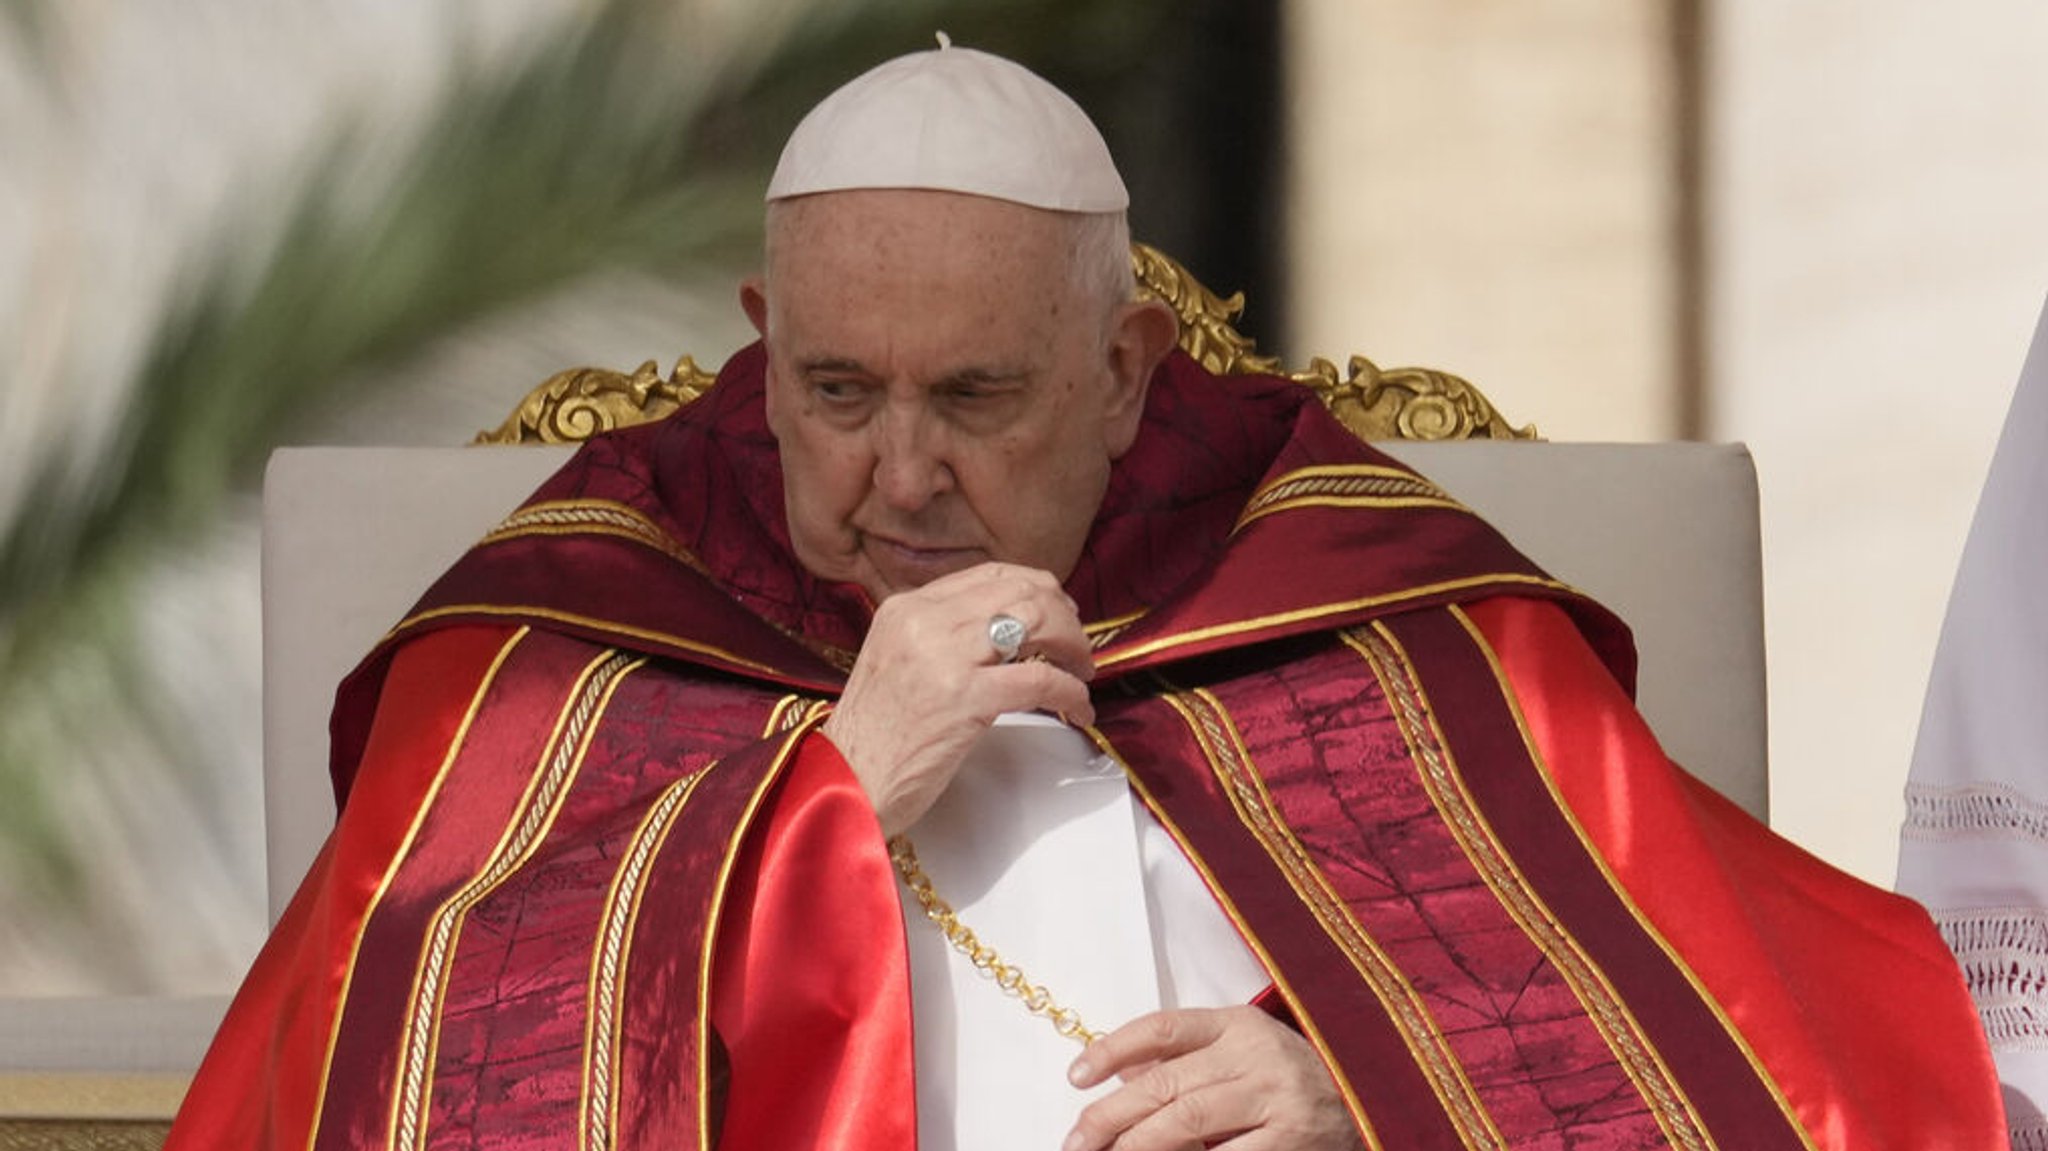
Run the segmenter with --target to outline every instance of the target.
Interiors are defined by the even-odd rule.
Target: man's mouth
[[[863,537],[863,546],[871,561],[893,583],[909,586],[919,586],[939,577],[971,566],[983,557],[980,548],[919,544],[871,534]]]

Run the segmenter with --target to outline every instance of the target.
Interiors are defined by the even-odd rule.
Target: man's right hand
[[[899,834],[917,821],[950,783],[972,743],[1004,712],[1038,710],[1056,713],[1076,724],[1092,723],[1094,715],[1086,683],[1094,674],[1092,654],[1074,603],[1049,572],[992,561],[944,576],[916,589],[891,596],[879,606],[839,704],[821,729],[846,759],[873,804],[886,835]],[[987,634],[990,620],[1001,613],[1018,618],[1028,630],[1019,661],[1002,664]]]

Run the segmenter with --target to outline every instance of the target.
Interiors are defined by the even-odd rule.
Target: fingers
[[[1075,605],[1049,573],[1016,565],[992,563],[957,572],[888,598],[878,608],[841,698],[822,730],[844,756],[877,811],[885,834],[897,834],[912,825],[947,787],[969,747],[1001,712],[1040,710],[1054,712],[1075,723],[1092,723],[1095,717],[1085,681],[1094,675],[1092,653]],[[1022,662],[1004,663],[990,636],[990,621],[999,614],[1013,616],[1026,627]]]
[[[1118,1028],[1090,1045],[1069,1067],[1069,1081],[1079,1088],[1091,1087],[1115,1075],[1127,1074],[1140,1065],[1169,1059],[1212,1044],[1220,1037],[1226,1022],[1222,1011],[1190,1010],[1151,1012]]]
[[[992,722],[995,716],[1008,712],[1037,710],[1055,714],[1068,723],[1078,725],[1092,724],[1096,716],[1086,683],[1057,663],[1032,661],[990,668],[982,677],[981,689],[976,696],[984,702],[977,710]]]
[[[1170,1011],[1143,1016],[1090,1046],[1069,1073],[1073,1083],[1085,1087],[1120,1074],[1124,1085],[1083,1109],[1061,1151],[1089,1151],[1112,1146],[1121,1151],[1173,1151],[1219,1145],[1245,1151],[1267,1148],[1354,1148],[1360,1145],[1358,1134],[1330,1076],[1303,1038],[1255,1007]]]
[[[1094,676],[1092,650],[1080,622],[1078,607],[1049,572],[1003,563],[988,563],[948,575],[912,592],[890,598],[877,613],[877,626],[884,625],[884,615],[924,613],[937,625],[955,628],[971,662],[985,664],[1001,663],[1001,656],[989,630],[997,616],[1016,618],[1024,627],[1025,635],[1016,657],[1019,661],[1046,660],[1084,681]]]
[[[1089,1151],[1114,1145],[1120,1149],[1198,1147],[1258,1127],[1260,1120],[1258,1091],[1242,1080],[1243,1069],[1201,1052],[1147,1067],[1083,1110],[1061,1151]]]

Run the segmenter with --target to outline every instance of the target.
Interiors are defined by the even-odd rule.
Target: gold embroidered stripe
[[[772,705],[761,733],[762,739],[771,736],[793,722],[793,717],[801,713],[805,697],[792,694],[783,696]]]
[[[415,971],[395,1076],[399,1089],[394,1101],[388,1146],[394,1151],[418,1151],[424,1140],[424,1128],[431,1092],[430,1076],[438,1041],[440,1012],[461,929],[468,911],[520,868],[551,826],[587,749],[589,736],[621,679],[646,661],[608,650],[585,667],[571,693],[511,822],[477,875],[441,905],[428,925],[426,946]]]
[[[1090,643],[1092,649],[1099,650],[1121,635],[1146,615],[1148,609],[1140,609],[1121,616],[1083,625],[1083,630]]]
[[[1185,721],[1239,818],[1281,870],[1290,886],[1371,988],[1423,1074],[1464,1146],[1480,1151],[1502,1148],[1507,1144],[1421,996],[1343,902],[1281,816],[1220,701],[1203,689],[1162,696]]]
[[[1603,972],[1551,912],[1506,851],[1468,791],[1406,654],[1384,626],[1376,622],[1370,631],[1356,629],[1344,631],[1342,639],[1366,660],[1383,688],[1418,769],[1421,783],[1466,857],[1502,906],[1562,976],[1628,1077],[1634,1083],[1672,1146],[1687,1151],[1711,1151],[1715,1146],[1691,1102]]]
[[[1412,472],[1396,466],[1373,464],[1329,464],[1309,466],[1290,470],[1262,485],[1248,501],[1248,510],[1270,500],[1287,498],[1290,491],[1303,484],[1316,484],[1331,481],[1381,481],[1394,485],[1408,485],[1404,490],[1411,494],[1450,498],[1439,487]]]
[[[824,699],[794,695],[784,697],[778,702],[762,734],[764,739],[818,722],[833,709],[833,701]]]
[[[584,1151],[610,1151],[618,1120],[621,1036],[618,1003],[626,965],[625,945],[638,919],[648,863],[667,837],[674,822],[705,773],[701,770],[670,783],[633,834],[607,897],[599,930],[599,944],[590,979],[584,1065],[585,1079],[581,1102]]]
[[[1280,993],[1294,1019],[1326,1068],[1335,1068],[1338,1061],[1314,1018],[1304,1008],[1300,995],[1288,980],[1259,934],[1232,899],[1194,843],[1131,766],[1126,758],[1097,728],[1083,729],[1101,753],[1117,764],[1132,789],[1154,819],[1165,829],[1203,882]],[[1333,1071],[1333,1077],[1347,1108],[1364,1137],[1368,1151],[1388,1151],[1349,1081]]]
[[[698,557],[647,516],[631,506],[603,500],[569,500],[533,504],[514,512],[480,541],[480,545],[531,536],[603,535],[638,543],[671,558],[707,578],[716,579]],[[774,625],[784,636],[812,650],[842,671],[850,671],[855,653],[830,645],[818,643],[779,625]],[[681,646],[696,647],[683,640]]]
[[[1416,507],[1459,509],[1463,506],[1434,484],[1410,473],[1392,468],[1362,465],[1307,468],[1289,472],[1264,487],[1248,502],[1233,528],[1233,533],[1259,519],[1276,512],[1309,506],[1397,508]]]
[[[1690,966],[1637,905],[1564,800],[1531,735],[1525,715],[1490,644],[1463,610],[1455,606],[1449,609],[1483,655],[1508,706],[1525,749],[1555,807],[1615,895],[1640,928],[1674,966],[1719,1023],[1769,1093],[1803,1146],[1815,1151],[1813,1140],[1795,1113],[1789,1100],[1716,998],[1711,994]]]
[[[1297,625],[1350,613],[1489,584],[1548,588],[1571,593],[1569,586],[1541,575],[1510,573],[1483,574],[1403,589],[1395,592],[1312,605],[1162,636],[1107,654],[1098,661],[1098,670],[1124,664],[1159,652],[1272,628]]]
[[[778,675],[776,668],[679,635],[623,625],[612,620],[531,606],[473,603],[446,605],[416,613],[403,621],[387,636],[435,619],[466,615],[548,620],[619,637],[642,640],[684,651],[690,651],[733,667],[754,671],[766,676]]]
[[[816,701],[804,711],[804,721],[786,729],[783,740],[766,770],[761,773],[725,846],[712,889],[699,959],[696,1020],[698,1148],[715,1148],[718,1135],[711,1125],[710,1052],[711,1048],[712,978],[716,963],[718,931],[732,877],[743,844],[759,812],[799,746],[829,709],[824,701]]]
[[[601,500],[570,500],[536,503],[515,511],[485,536],[480,545],[531,535],[600,534],[636,542],[669,556],[701,573],[705,570],[697,557],[641,512],[627,505]]]
[[[464,747],[470,729],[501,669],[516,647],[530,634],[530,629],[521,627],[506,640],[477,686],[430,785],[357,924],[350,948],[323,1056],[318,1088],[307,1133],[307,1151],[316,1145],[325,1108],[327,1088],[332,1079],[333,1063],[367,925],[376,913],[402,865],[409,856],[427,816],[434,807],[452,765]]]

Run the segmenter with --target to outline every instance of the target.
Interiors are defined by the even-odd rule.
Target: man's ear
[[[1119,458],[1129,449],[1141,424],[1146,395],[1153,372],[1174,347],[1178,337],[1178,319],[1170,307],[1156,299],[1146,299],[1121,304],[1113,321],[1107,353],[1113,391],[1106,411],[1105,444],[1111,459]]]
[[[740,285],[740,302],[743,310],[759,335],[765,339],[768,334],[768,303],[766,299],[764,277],[756,275],[746,278]]]
[[[768,335],[769,310],[765,292],[765,279],[757,275],[743,280],[740,286],[740,304],[753,326],[765,342]],[[775,386],[775,365],[771,354],[765,369],[767,377],[764,393],[765,410],[771,429],[779,433],[779,414],[778,395],[780,389]]]

